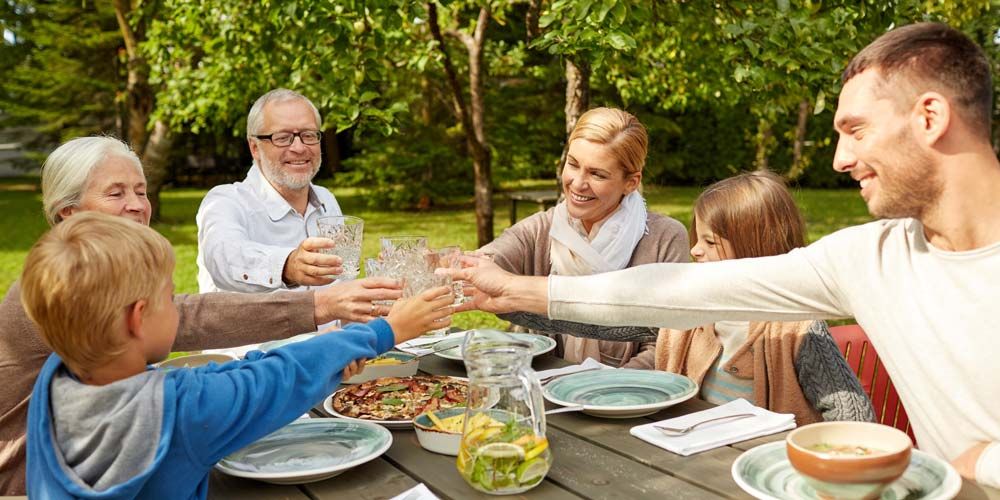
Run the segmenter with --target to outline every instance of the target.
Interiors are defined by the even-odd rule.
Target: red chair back
[[[830,327],[830,332],[850,367],[858,377],[864,390],[869,396],[873,405],[877,421],[882,424],[892,426],[908,434],[912,441],[916,442],[908,417],[890,378],[863,329],[858,324]]]

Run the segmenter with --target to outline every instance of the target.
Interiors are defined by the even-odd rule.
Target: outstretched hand
[[[464,280],[466,284],[465,291],[465,296],[471,296],[472,300],[457,307],[456,312],[468,311],[476,309],[493,313],[506,313],[520,310],[514,301],[516,295],[513,289],[519,280],[523,280],[527,277],[520,277],[503,270],[488,257],[468,255],[461,257],[463,269],[439,269],[435,272],[451,275],[453,280]]]
[[[286,284],[310,286],[325,285],[333,282],[332,276],[340,275],[343,271],[341,257],[322,253],[321,250],[335,246],[335,242],[331,239],[319,237],[311,237],[302,241],[299,246],[288,255],[282,273],[282,279]]]
[[[402,343],[428,331],[451,326],[451,315],[454,310],[452,304],[454,300],[451,288],[447,286],[442,286],[426,290],[416,296],[398,300],[392,307],[386,319],[394,332],[396,344]]]
[[[397,280],[386,278],[364,278],[340,283],[316,292],[315,299],[315,314],[316,324],[320,325],[338,319],[346,322],[367,322],[389,313],[389,305],[376,305],[376,302],[397,300],[402,296],[401,284]]]

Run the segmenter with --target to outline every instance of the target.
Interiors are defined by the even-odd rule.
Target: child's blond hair
[[[81,212],[61,222],[36,242],[27,256],[21,280],[21,300],[27,314],[38,326],[42,338],[62,359],[73,373],[80,374],[103,365],[123,352],[125,340],[121,335],[128,307],[144,298],[149,304],[148,311],[154,311],[166,304],[159,304],[163,288],[170,284],[174,261],[173,251],[168,241],[150,228],[128,219],[94,212]]]

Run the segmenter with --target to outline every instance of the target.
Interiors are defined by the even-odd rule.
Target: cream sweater
[[[549,317],[607,325],[639,325],[687,329],[717,320],[751,320],[792,321],[853,316],[868,334],[897,389],[913,425],[920,448],[950,461],[979,442],[991,443],[976,465],[977,481],[1000,488],[1000,324],[995,307],[1000,293],[1000,242],[973,251],[945,252],[927,244],[921,223],[911,218],[879,221],[838,231],[803,249],[780,256],[702,264],[653,264],[605,274],[580,277],[551,277],[549,281]]]

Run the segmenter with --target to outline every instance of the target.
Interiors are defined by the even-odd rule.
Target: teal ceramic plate
[[[442,349],[434,354],[445,358],[459,361],[463,360],[461,349],[465,336],[465,332],[461,332],[449,336],[443,340],[433,345],[433,349]],[[552,351],[556,346],[556,340],[546,336],[523,333],[508,333],[517,340],[528,342],[532,347],[532,356],[536,356]]]
[[[758,446],[745,452],[733,463],[732,474],[735,481],[746,492],[759,499],[771,500],[800,499],[818,499],[817,494],[791,465],[787,457],[785,441],[781,441]],[[961,479],[955,470],[947,463],[926,453],[913,449],[909,466],[901,477],[884,490],[879,498],[883,500],[924,500],[951,499],[961,490]]]
[[[301,334],[284,339],[272,341],[261,344],[258,348],[260,351],[267,352],[274,349],[290,344],[305,341],[312,338],[316,335],[311,333],[304,334]]]
[[[226,474],[279,484],[298,484],[322,480],[336,475],[380,456],[392,445],[391,433],[379,425],[335,419],[311,418],[296,421],[228,456],[216,464],[216,468]]]
[[[623,369],[610,369],[575,373],[554,379],[543,388],[543,396],[551,402],[564,406],[583,406],[583,412],[596,416],[615,418],[628,418],[647,415],[694,397],[698,391],[698,386],[690,379],[682,375],[662,371]]]

